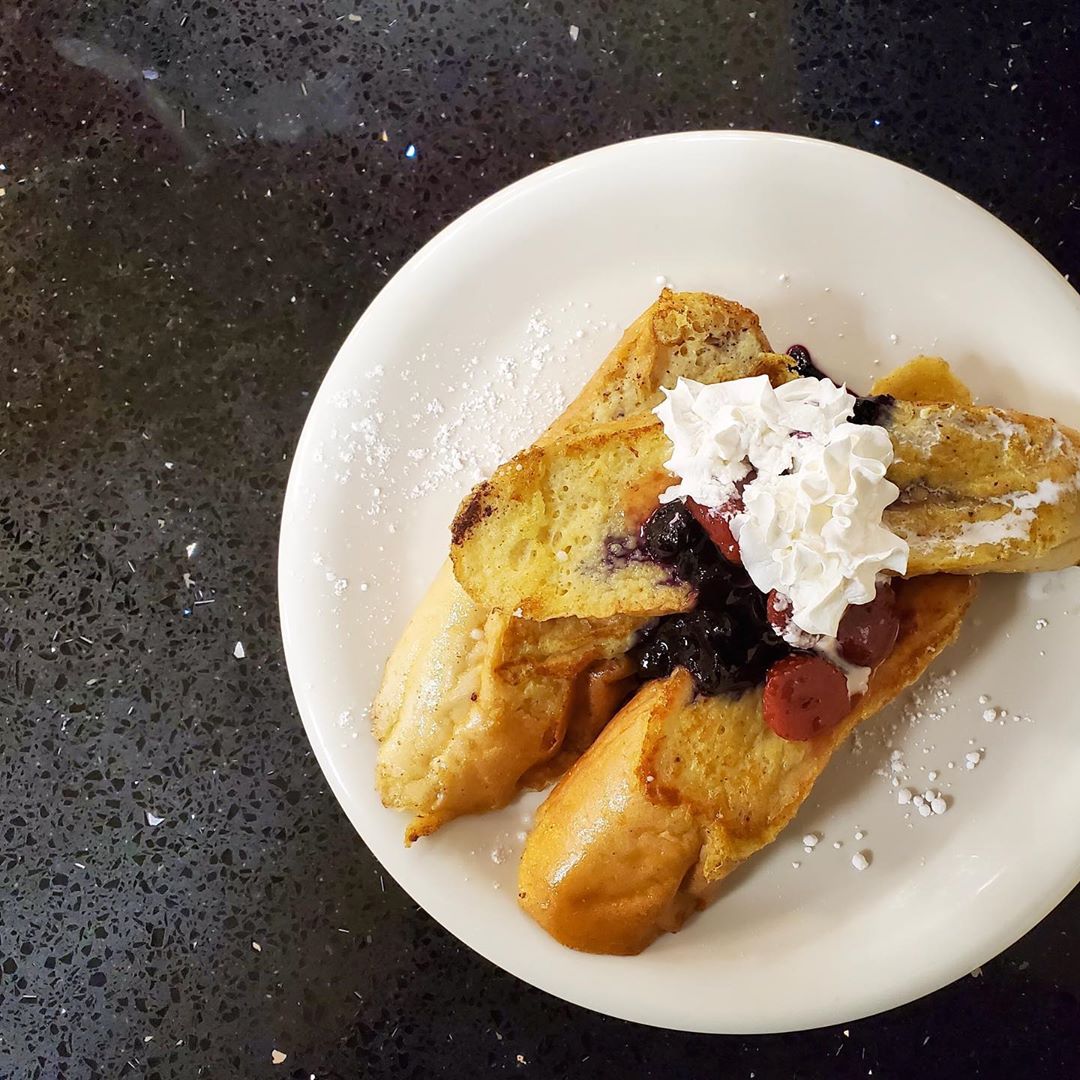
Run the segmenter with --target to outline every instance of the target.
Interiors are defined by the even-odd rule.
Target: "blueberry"
[[[685,549],[691,546],[694,520],[682,502],[671,502],[660,506],[648,519],[643,528],[643,539],[646,551],[652,558],[662,561],[671,561]]]
[[[809,351],[806,347],[800,344],[794,344],[786,352],[796,363],[796,370],[799,376],[806,377],[825,378],[824,374],[815,364]]]
[[[646,642],[637,655],[637,666],[642,677],[646,679],[663,678],[670,674],[674,666],[667,640],[662,637],[655,637]]]
[[[697,578],[698,589],[703,593],[716,593],[725,596],[731,593],[736,576],[740,568],[723,557],[718,558],[702,558],[699,567]]]
[[[891,420],[896,399],[889,395],[872,395],[857,398],[853,411],[851,423],[882,426],[888,426]]]
[[[702,650],[687,659],[687,667],[699,690],[706,694],[715,694],[721,691],[725,686],[726,682],[715,653],[707,650]]]
[[[691,549],[684,549],[676,556],[674,564],[677,576],[684,581],[695,583],[699,576],[701,561],[697,552]]]
[[[733,632],[733,625],[731,617],[728,612],[717,610],[706,610],[701,613],[705,636],[710,642],[719,644],[727,642],[731,639]]]

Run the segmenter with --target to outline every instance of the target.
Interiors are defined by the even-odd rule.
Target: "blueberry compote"
[[[871,395],[857,397],[851,420],[854,424],[873,425],[887,427],[891,420],[895,399],[890,395]]]
[[[643,680],[668,676],[677,665],[688,669],[700,693],[712,695],[761,684],[770,665],[792,651],[776,633],[767,619],[765,596],[756,588],[743,568],[725,559],[681,500],[661,505],[642,526],[642,545],[644,556],[671,567],[673,574],[697,588],[698,602],[692,611],[663,617],[643,633],[631,655]]]
[[[869,395],[857,397],[851,419],[851,423],[867,425],[888,426],[896,399],[889,395]],[[802,377],[829,378],[816,364],[809,350],[801,344],[794,344],[786,352],[794,360],[798,375]]]
[[[801,377],[828,378],[815,363],[809,350],[801,344],[794,344],[787,350],[787,354],[795,361],[797,374]]]

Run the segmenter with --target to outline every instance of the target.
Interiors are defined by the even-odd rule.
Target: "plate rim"
[[[883,156],[841,143],[800,135],[747,129],[715,130],[705,129],[661,134],[610,143],[539,168],[489,195],[447,224],[407,260],[371,300],[342,341],[312,397],[300,435],[294,446],[281,514],[277,564],[278,609],[284,653],[292,692],[309,744],[337,802],[365,846],[382,866],[362,827],[364,815],[334,763],[333,752],[313,714],[299,668],[298,646],[293,643],[300,631],[294,614],[287,550],[292,532],[303,520],[298,479],[299,465],[318,436],[313,419],[324,404],[331,373],[363,333],[376,308],[392,302],[426,263],[459,235],[517,198],[601,158],[634,153],[650,143],[697,142],[789,143],[815,153],[866,158],[880,168],[900,170],[915,182],[957,202],[968,215],[1006,236],[1035,267],[1050,275],[1045,286],[1054,285],[1080,311],[1080,296],[1047,258],[1019,233],[972,199],[912,167]],[[804,1009],[805,1020],[781,1025],[674,1023],[668,1018],[655,1020],[631,1009],[605,1006],[555,987],[533,972],[525,976],[511,958],[495,957],[488,948],[441,921],[399,881],[399,886],[427,915],[478,955],[507,973],[563,1001],[606,1016],[661,1029],[712,1034],[762,1035],[809,1030],[864,1019],[924,998],[999,955],[1037,925],[1080,884],[1080,850],[1070,867],[1063,867],[1055,888],[1041,891],[1037,901],[1017,909],[1006,933],[997,935],[1002,944],[987,958],[984,948],[973,945],[950,954],[952,962],[927,965],[929,973],[903,990],[900,999],[881,990],[868,996],[863,1010],[845,1010],[843,1020],[823,1007]]]

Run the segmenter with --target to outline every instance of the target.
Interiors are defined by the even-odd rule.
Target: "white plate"
[[[1080,422],[1080,299],[1046,261],[997,220],[954,192],[896,164],[832,144],[769,134],[723,132],[667,136],[612,146],[543,170],[485,201],[440,234],[401,270],[354,327],[318,393],[299,444],[285,502],[280,554],[281,613],[291,681],[315,753],[339,801],[374,854],[412,897],[461,940],[504,969],[562,998],[612,1015],[670,1028],[736,1033],[794,1030],[850,1020],[907,1002],[973,970],[1026,932],[1080,880],[1080,742],[1076,729],[1075,654],[1080,569],[1040,578],[988,581],[961,639],[934,671],[946,674],[947,696],[923,691],[932,714],[911,725],[896,707],[864,728],[861,750],[841,751],[791,828],[736,875],[714,907],[637,958],[588,957],[557,946],[517,910],[514,883],[518,835],[536,796],[497,814],[460,821],[406,851],[401,817],[382,808],[372,787],[375,748],[363,718],[389,650],[448,549],[447,525],[460,497],[480,475],[533,437],[596,367],[627,324],[654,298],[661,274],[677,288],[707,290],[738,299],[757,311],[775,348],[804,342],[827,371],[864,390],[874,377],[921,350],[945,355],[985,400]],[[944,789],[952,805],[943,817],[906,816],[887,777],[891,741],[903,754],[910,786]],[[873,853],[871,867],[856,873],[849,860],[859,849]],[[823,837],[810,855],[800,841],[810,830]],[[985,750],[977,769],[964,769],[966,752]],[[1003,722],[983,720],[985,709],[1007,709]]]

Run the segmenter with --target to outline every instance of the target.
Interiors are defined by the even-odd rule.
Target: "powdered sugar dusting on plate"
[[[461,497],[513,453],[528,444],[565,407],[576,387],[568,387],[567,370],[584,374],[601,361],[604,346],[592,347],[591,339],[609,323],[585,318],[566,336],[556,333],[544,312],[538,309],[527,316],[518,348],[494,355],[482,339],[469,352],[457,346],[445,352],[432,344],[411,361],[388,372],[378,365],[366,373],[363,385],[338,394],[333,400],[346,416],[330,430],[315,455],[339,484],[353,486],[364,501],[356,506],[373,518],[380,518],[387,505],[386,473],[393,468],[393,497],[397,503],[422,499],[436,492]],[[405,408],[374,408],[391,380],[411,391]],[[445,376],[440,393],[432,397],[418,389],[422,381],[430,385],[432,371]]]

